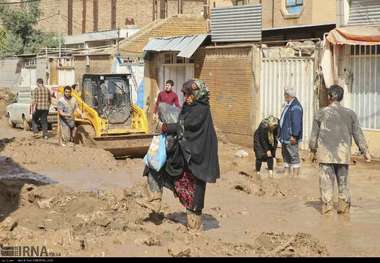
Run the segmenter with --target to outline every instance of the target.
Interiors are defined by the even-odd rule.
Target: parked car
[[[6,117],[7,115],[9,125],[14,128],[17,127],[21,127],[27,131],[31,130],[32,118],[32,108],[31,104],[32,102],[32,98],[31,89],[22,90],[17,93],[16,102],[11,104],[6,107]],[[50,130],[52,128],[52,124],[57,123],[57,111],[54,102],[50,107],[48,118],[48,124]]]

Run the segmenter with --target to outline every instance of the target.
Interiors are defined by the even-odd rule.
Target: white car
[[[32,97],[31,90],[30,89],[26,90],[18,91],[16,102],[11,104],[7,106],[6,111],[6,117],[7,115],[9,125],[14,128],[17,127],[21,127],[25,130],[29,131],[31,129],[32,117],[32,107],[31,105],[32,101]],[[57,123],[57,112],[56,107],[52,104],[49,111],[48,120],[49,129],[51,129],[53,123]]]

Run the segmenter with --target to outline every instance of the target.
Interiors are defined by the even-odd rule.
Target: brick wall
[[[203,0],[200,0],[186,1],[187,0],[183,1],[183,14],[194,15],[200,16],[203,15],[204,7]]]
[[[168,8],[167,6],[168,12],[168,17],[174,16],[178,14],[179,13],[178,6],[178,1],[176,0],[168,0]],[[183,11],[185,11],[184,9]]]
[[[126,18],[133,18],[136,25],[140,28],[144,27],[153,21],[153,0],[116,0],[116,28],[126,28]],[[44,15],[40,18],[47,18],[40,21],[38,27],[45,32],[61,32],[66,35],[68,32],[68,0],[41,0],[39,5]],[[86,1],[86,32],[93,32],[94,28],[93,4],[93,0],[73,0],[73,34],[77,34],[82,33],[83,9],[83,1]],[[111,30],[111,0],[98,0],[98,31]],[[203,10],[203,0],[183,0],[183,14],[195,14],[200,15]],[[168,13],[169,17],[178,14],[178,4],[177,0],[168,0]],[[62,14],[62,18],[59,18],[58,11]]]
[[[214,123],[220,132],[224,133],[231,142],[240,144],[250,146],[252,142],[252,127],[255,126],[255,118],[256,110],[254,107],[253,83],[251,49],[250,47],[233,48],[212,48],[200,49],[195,55],[195,77],[204,80],[210,90],[211,97],[210,100]]]
[[[40,5],[40,9],[42,13],[41,16],[40,21],[37,27],[42,30],[46,32],[62,32],[67,33],[67,24],[68,6],[67,1],[57,0],[41,0]],[[59,13],[66,15],[61,18],[59,17]]]

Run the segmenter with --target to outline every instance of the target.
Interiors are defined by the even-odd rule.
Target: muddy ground
[[[253,171],[254,157],[252,151],[229,143],[222,137],[219,142],[219,155],[221,167],[221,180],[207,186],[202,233],[189,233],[186,229],[186,216],[183,208],[168,190],[164,192],[163,214],[155,216],[135,203],[135,199],[142,196],[144,180],[142,176],[143,164],[142,159],[115,160],[108,152],[81,147],[59,147],[53,134],[47,141],[32,138],[31,134],[20,129],[10,129],[5,118],[0,120],[0,245],[25,245],[46,246],[48,250],[66,256],[380,256],[380,204],[380,164],[367,164],[359,161],[350,169],[350,179],[353,201],[350,215],[340,215],[320,216],[319,208],[318,168],[304,160],[301,178],[285,177],[278,163],[276,178],[268,178],[264,168],[262,177],[257,177]],[[240,149],[248,152],[248,157],[235,156]]]

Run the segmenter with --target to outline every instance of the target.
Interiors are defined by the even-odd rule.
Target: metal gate
[[[348,46],[345,48],[349,49],[349,56],[346,57],[346,63],[345,68],[349,75],[351,75],[348,79],[352,87],[350,87],[351,93],[351,102],[349,106],[357,113],[361,127],[365,129],[380,130],[380,78],[376,77],[380,75],[380,45],[367,46],[361,45],[356,46]]]
[[[261,75],[261,97],[261,117],[263,118],[271,114],[279,118],[285,105],[284,98],[284,89],[286,86],[295,88],[297,97],[299,100],[303,108],[303,139],[302,148],[307,149],[311,131],[315,105],[314,98],[314,57],[295,57],[293,58],[262,58]]]

